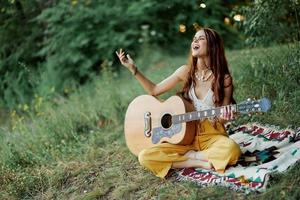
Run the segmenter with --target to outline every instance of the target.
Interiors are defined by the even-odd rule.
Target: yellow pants
[[[158,177],[164,178],[172,166],[172,162],[186,161],[188,158],[183,155],[190,150],[200,151],[203,152],[207,159],[212,165],[216,171],[223,173],[227,165],[232,165],[236,163],[241,153],[239,146],[233,140],[229,138],[222,124],[217,122],[214,126],[209,120],[205,120],[200,122],[197,129],[197,133],[193,142],[191,145],[178,145],[166,143],[159,144],[150,148],[144,150],[139,153],[138,158],[141,165],[148,169],[152,172]]]

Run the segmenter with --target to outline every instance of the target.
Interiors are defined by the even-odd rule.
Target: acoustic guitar
[[[173,144],[179,144],[184,145],[191,144],[194,138],[196,130],[196,124],[197,120],[219,116],[221,115],[223,110],[222,107],[218,107],[210,109],[198,111],[194,111],[193,105],[178,96],[172,96],[163,102],[152,96],[148,95],[142,95],[135,98],[129,105],[127,109],[124,124],[125,140],[129,149],[133,154],[138,155],[143,149],[148,148],[160,143],[167,142]],[[266,97],[259,100],[253,100],[249,99],[238,104],[227,105],[235,112],[240,113],[265,112],[269,110],[271,106],[271,102]]]

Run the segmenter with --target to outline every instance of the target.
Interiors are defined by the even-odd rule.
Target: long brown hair
[[[224,98],[224,82],[225,74],[231,78],[231,76],[228,68],[228,64],[225,55],[224,47],[222,38],[219,35],[215,30],[208,28],[202,28],[197,31],[203,30],[205,34],[207,42],[207,54],[209,58],[208,68],[212,70],[214,77],[212,84],[212,88],[211,88],[214,93],[214,104],[217,106],[221,106]],[[192,84],[196,85],[195,73],[197,69],[197,57],[193,57],[190,49],[188,60],[188,66],[190,70],[188,76],[188,78],[184,85],[182,89],[178,94],[180,94],[189,101],[192,101],[189,97],[188,93]],[[232,95],[231,97],[231,103],[235,103]]]

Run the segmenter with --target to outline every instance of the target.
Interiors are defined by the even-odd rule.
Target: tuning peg
[[[253,115],[250,113],[247,115],[250,117]]]
[[[247,101],[251,101],[251,98],[248,98]]]
[[[258,99],[255,97],[251,98],[255,101]]]

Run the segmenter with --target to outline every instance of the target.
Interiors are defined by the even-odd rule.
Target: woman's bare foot
[[[212,167],[211,163],[210,163],[206,161],[194,159],[187,159],[189,160],[179,162],[175,162],[172,164],[172,168],[186,168],[197,167],[205,169],[212,169]]]
[[[190,159],[196,160],[200,160],[208,162],[208,161],[203,153],[200,151],[189,150],[186,154],[185,152],[185,156],[189,158]]]
[[[194,160],[194,161],[196,165],[195,167],[197,167],[209,170],[212,169],[212,164],[210,162],[201,160]]]

